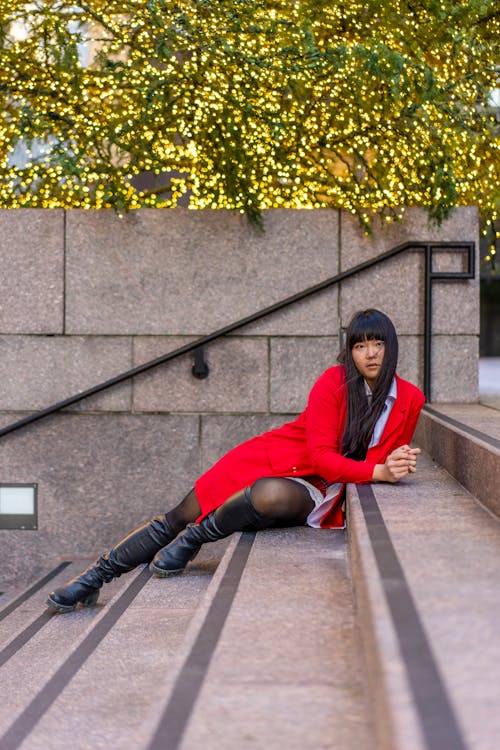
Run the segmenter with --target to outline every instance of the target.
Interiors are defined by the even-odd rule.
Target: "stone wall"
[[[119,219],[112,211],[0,210],[0,264],[3,282],[0,303],[0,422],[2,426],[245,316],[408,240],[479,241],[476,209],[461,208],[439,229],[429,227],[422,210],[408,209],[403,222],[374,226],[374,236],[365,237],[355,217],[335,210],[265,212],[265,234],[250,226],[243,216],[226,211],[140,210]],[[5,581],[28,578],[49,560],[65,555],[93,555],[135,524],[175,504],[197,476],[231,446],[250,435],[277,425],[302,409],[314,379],[335,360],[340,329],[357,309],[373,305],[386,311],[395,322],[401,343],[400,375],[423,385],[423,253],[412,251],[207,347],[210,376],[200,381],[191,376],[192,354],[146,373],[63,412],[2,439],[0,482],[38,483],[39,518],[38,531],[0,531],[1,561]],[[466,282],[443,282],[434,284],[433,401],[477,401],[477,364],[479,321],[478,280]]]

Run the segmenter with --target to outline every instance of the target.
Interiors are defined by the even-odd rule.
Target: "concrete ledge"
[[[374,747],[378,750],[426,750],[415,709],[409,697],[410,691],[399,648],[396,634],[391,622],[390,615],[369,537],[368,530],[360,507],[354,484],[348,487],[347,524],[351,571],[354,590],[358,623],[364,654],[366,669],[366,680],[371,701],[374,720]]]
[[[357,615],[368,669],[368,681],[375,720],[376,750],[422,750],[429,747],[492,750],[500,733],[498,662],[500,652],[498,584],[498,569],[500,565],[500,527],[497,521],[445,471],[439,468],[424,453],[416,476],[397,485],[378,484],[362,487],[350,486],[348,492],[348,532]],[[391,564],[382,563],[388,538],[393,556]],[[375,492],[372,502],[357,493],[371,489]]]
[[[500,411],[476,404],[432,404],[428,409],[424,409],[421,414],[415,438],[419,445],[423,448],[459,482],[487,507],[491,512],[500,517]],[[488,442],[488,438],[494,442]]]

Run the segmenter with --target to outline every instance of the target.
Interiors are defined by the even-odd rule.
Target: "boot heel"
[[[82,606],[92,606],[96,605],[99,597],[100,592],[101,591],[97,590],[90,594],[84,599],[80,602]]]
[[[161,578],[165,578],[181,574],[185,572],[185,566],[176,569],[168,570],[158,567],[152,561],[149,566],[150,572],[154,575]]]
[[[185,572],[187,563],[194,559],[200,550],[201,545],[197,545],[191,550],[184,550],[184,557],[180,560],[170,555],[169,548],[165,548],[158,553],[149,565],[149,570],[155,575],[161,578],[165,578]]]

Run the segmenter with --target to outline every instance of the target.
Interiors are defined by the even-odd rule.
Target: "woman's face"
[[[376,379],[380,372],[384,358],[385,348],[384,340],[365,340],[354,344],[352,351],[352,357],[355,365],[358,371],[366,381],[372,390]]]

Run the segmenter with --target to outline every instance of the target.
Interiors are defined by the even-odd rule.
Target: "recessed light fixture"
[[[0,529],[37,529],[37,484],[16,484],[0,483]]]

